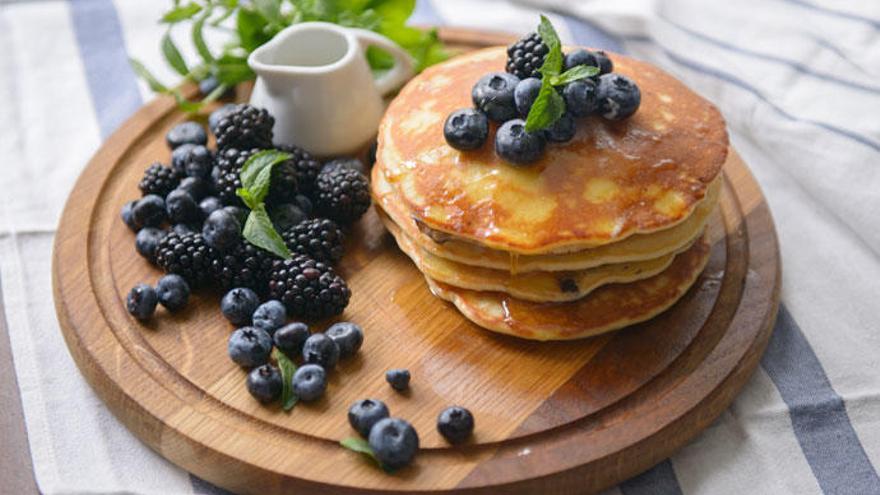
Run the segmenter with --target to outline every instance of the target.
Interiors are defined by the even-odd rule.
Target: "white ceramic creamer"
[[[280,32],[270,41],[250,54],[248,64],[258,76],[250,101],[253,106],[265,108],[275,117],[274,136],[276,143],[294,144],[320,157],[354,153],[375,136],[384,108],[383,97],[412,77],[414,64],[410,56],[400,47],[385,37],[369,31],[320,22],[310,22],[293,25]],[[375,80],[366,58],[366,48],[375,46],[391,54],[395,60],[395,66]]]

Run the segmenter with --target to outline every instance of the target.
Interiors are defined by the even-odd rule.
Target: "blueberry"
[[[409,388],[409,385],[411,377],[409,370],[405,369],[391,369],[386,372],[386,381],[390,384],[392,388],[398,391],[404,391]]]
[[[371,429],[368,439],[369,446],[383,466],[392,469],[399,469],[409,464],[419,449],[419,439],[417,433],[410,423],[402,419],[396,418],[386,418],[377,422]]]
[[[307,219],[307,215],[302,210],[299,206],[291,203],[285,203],[273,207],[270,213],[271,220],[276,229],[280,232],[284,231],[294,226]]]
[[[312,214],[314,208],[312,203],[310,199],[306,196],[301,194],[295,196],[295,202],[304,213],[308,216]]]
[[[293,322],[282,327],[275,331],[273,338],[276,347],[288,356],[292,358],[301,354],[305,342],[311,334],[306,324],[299,322]]]
[[[154,227],[147,227],[142,229],[137,233],[135,241],[135,246],[138,253],[146,259],[153,263],[156,261],[156,252],[159,243],[166,234],[166,232]]]
[[[220,121],[230,112],[236,108],[236,104],[226,104],[214,111],[209,115],[208,122],[208,126],[212,133],[215,133],[215,130]]]
[[[134,207],[138,200],[133,200],[128,202],[123,206],[121,210],[120,215],[123,221],[128,227],[131,231],[137,232],[143,226],[135,222],[133,212]]]
[[[208,96],[213,92],[220,86],[220,82],[215,76],[211,75],[201,80],[198,85],[200,93],[204,96]],[[231,96],[235,92],[231,87],[227,87],[227,89],[219,96],[224,97]]]
[[[460,443],[467,439],[472,433],[474,428],[474,418],[470,411],[462,407],[456,406],[452,406],[443,410],[438,417],[437,422],[438,431],[452,444]]]
[[[188,161],[190,152],[196,147],[202,145],[197,145],[190,143],[185,143],[174,149],[171,154],[171,163],[172,167],[182,173],[185,173],[186,167],[186,162]]]
[[[480,111],[468,108],[469,109],[460,109],[453,112],[448,116],[444,124],[444,136],[447,143],[453,148],[464,151],[478,149],[484,144],[488,136],[489,130],[489,126],[488,119],[485,114]]]
[[[200,145],[207,145],[207,136],[204,130],[198,123],[192,122],[184,122],[173,127],[166,135],[166,142],[171,149],[174,149],[181,145],[188,143]]]
[[[350,322],[340,322],[332,325],[325,331],[325,335],[335,342],[339,348],[340,352],[340,358],[346,358],[354,355],[360,348],[363,342],[364,336],[363,332],[360,326]]]
[[[257,307],[252,316],[253,326],[260,328],[266,331],[271,335],[278,329],[284,325],[287,317],[285,306],[280,301],[274,300],[270,300]]]
[[[180,223],[172,226],[172,231],[180,235],[188,235],[200,233],[199,229],[191,224]]]
[[[205,146],[198,145],[193,147],[186,157],[184,164],[184,172],[189,177],[204,179],[210,178],[213,165],[213,157],[211,153]]]
[[[305,364],[297,369],[292,378],[292,386],[294,394],[302,401],[309,402],[319,399],[325,392],[327,383],[326,378],[326,373],[323,367],[317,364]]]
[[[151,287],[145,284],[139,284],[132,288],[127,297],[126,302],[126,306],[129,313],[139,320],[147,320],[152,316],[156,308],[158,302],[158,298],[155,290]]]
[[[251,211],[243,207],[235,206],[226,206],[222,209],[232,214],[239,222],[242,226],[245,224],[250,212]]]
[[[389,408],[381,401],[374,399],[365,399],[356,402],[351,406],[348,412],[348,418],[350,425],[364,437],[368,437],[371,429],[377,422],[390,416]]]
[[[145,196],[136,202],[132,210],[132,217],[133,221],[136,225],[145,226],[158,227],[166,220],[166,212],[164,199],[157,195],[151,194]]]
[[[330,370],[336,365],[339,359],[340,350],[337,344],[326,335],[318,333],[309,336],[303,345],[302,354],[304,363],[321,365],[324,368]]]
[[[206,218],[215,211],[223,208],[222,201],[218,197],[214,196],[208,196],[199,202],[199,207],[202,212],[202,216]]]
[[[575,117],[585,117],[595,112],[598,108],[598,91],[596,83],[589,79],[582,79],[566,84],[563,89],[563,95],[568,113]]]
[[[246,383],[248,390],[253,397],[262,403],[270,403],[280,398],[283,387],[282,377],[280,371],[275,367],[269,364],[265,364],[251,370],[248,374]]]
[[[190,194],[196,201],[200,201],[209,194],[211,193],[211,184],[205,179],[194,177],[184,177],[176,189],[182,190]]]
[[[332,171],[341,168],[346,168],[355,170],[367,176],[367,170],[362,161],[353,157],[343,157],[331,160],[324,164],[321,170],[324,171]]]
[[[598,90],[599,112],[603,118],[614,121],[623,120],[633,115],[639,109],[641,97],[639,88],[633,81],[625,76],[611,73],[600,76]]]
[[[574,119],[571,115],[566,113],[562,116],[553,124],[549,128],[544,131],[545,136],[548,141],[561,143],[570,141],[576,135],[576,123]]]
[[[250,324],[252,316],[259,304],[259,299],[256,293],[252,290],[248,288],[233,288],[225,294],[221,301],[221,313],[234,325],[241,326]]]
[[[565,55],[564,62],[564,70],[569,70],[577,66],[581,65],[597,67],[601,69],[597,57],[591,52],[586,50],[580,49]]]
[[[516,87],[514,93],[514,97],[517,110],[520,116],[525,117],[527,116],[539,93],[542,85],[541,79],[536,78],[525,78]]]
[[[593,54],[598,64],[600,71],[599,75],[607,74],[613,72],[613,63],[604,51],[594,51]]]
[[[175,189],[169,193],[165,201],[167,215],[170,221],[174,223],[182,223],[195,222],[199,220],[201,216],[201,211],[197,203],[189,193],[180,189]]]
[[[159,303],[167,309],[173,312],[181,309],[186,306],[190,295],[190,288],[184,278],[176,274],[169,274],[161,277],[157,284],[157,292]]]
[[[231,213],[224,209],[219,209],[210,214],[203,224],[202,233],[206,243],[211,247],[219,251],[225,251],[239,243],[241,238],[241,225],[236,217]]]
[[[472,89],[472,97],[475,107],[484,112],[489,119],[499,122],[504,122],[516,117],[516,106],[514,100],[514,90],[520,79],[513,75],[501,71],[483,76]]]
[[[249,368],[260,366],[268,362],[272,348],[272,339],[267,332],[261,329],[253,327],[243,327],[234,331],[230,336],[228,342],[228,353],[231,359],[237,364],[242,367]]]
[[[495,149],[497,154],[509,162],[516,164],[524,164],[532,162],[542,157],[546,143],[542,133],[534,132],[526,132],[525,123],[522,119],[514,119],[503,124],[497,131],[495,141]]]

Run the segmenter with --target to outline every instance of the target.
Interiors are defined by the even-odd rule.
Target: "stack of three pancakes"
[[[429,69],[408,84],[389,107],[380,129],[376,164],[372,172],[373,194],[380,216],[398,244],[422,272],[434,294],[453,303],[469,319],[486,329],[536,340],[560,340],[591,336],[651,318],[674,304],[694,283],[709,257],[706,227],[715,214],[728,145],[724,122],[716,109],[670,76],[645,63],[612,54],[615,70],[635,80],[642,90],[642,108],[626,122],[609,122],[594,118],[580,120],[576,137],[568,143],[550,146],[541,161],[524,168],[500,160],[488,142],[481,150],[463,153],[448,146],[443,137],[443,123],[449,112],[470,105],[470,88],[484,73],[503,70],[506,54],[499,48],[474,52]]]

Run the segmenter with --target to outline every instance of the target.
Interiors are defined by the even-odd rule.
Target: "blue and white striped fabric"
[[[514,4],[501,0],[421,0],[413,22],[523,32],[533,29],[539,11],[549,12],[564,41],[628,53],[660,65],[719,106],[727,119],[733,142],[760,181],[776,219],[784,267],[783,306],[762,366],[729,410],[697,439],[669,460],[609,491],[615,494],[833,494],[880,495],[880,275],[880,3],[875,0],[623,0],[535,0]],[[129,54],[161,69],[157,44],[164,28],[154,23],[168,2],[127,0],[0,0],[0,280],[37,480],[43,493],[154,494],[220,493],[218,489],[178,469],[147,449],[118,424],[80,377],[60,337],[51,299],[50,257],[53,233],[66,195],[88,158],[114,129],[152,95],[126,65]],[[170,70],[159,75],[173,81]]]

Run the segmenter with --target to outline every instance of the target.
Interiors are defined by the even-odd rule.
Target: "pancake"
[[[642,102],[638,113],[623,122],[607,122],[596,116],[580,120],[574,140],[563,144],[549,144],[545,156],[530,166],[518,166],[505,162],[493,152],[494,128],[482,149],[463,153],[448,146],[443,136],[443,121],[453,110],[471,106],[471,87],[481,76],[492,71],[503,71],[506,51],[500,47],[473,52],[429,68],[409,82],[389,106],[380,127],[376,162],[400,197],[401,208],[429,228],[494,249],[521,254],[539,254],[575,251],[620,241],[630,235],[668,229],[687,219],[704,196],[725,161],[728,145],[724,121],[717,109],[671,76],[650,65],[619,55],[611,55],[617,72],[631,77],[641,88]]]
[[[552,272],[535,271],[514,275],[507,271],[465,265],[436,256],[420,248],[385,214],[377,208],[379,215],[386,227],[395,238],[402,251],[407,254],[425,276],[436,281],[459,288],[481,291],[493,291],[502,292],[526,301],[543,302],[566,302],[580,299],[599,287],[607,284],[632,282],[653,276],[663,271],[672,263],[676,253],[670,253],[654,259],[625,263],[603,265],[585,270]]]
[[[476,324],[493,331],[531,340],[569,340],[593,336],[647,320],[668,309],[685,294],[703,270],[709,258],[710,248],[707,239],[703,238],[686,251],[677,256],[669,267],[658,275],[628,284],[614,284],[601,287],[581,300],[564,303],[537,303],[520,300],[499,292],[484,292],[458,288],[426,278],[434,294],[454,304],[463,315]]]
[[[404,212],[394,191],[385,179],[380,166],[372,170],[372,188],[375,201],[412,242],[431,255],[462,264],[507,271],[512,274],[536,271],[579,271],[607,264],[648,260],[679,251],[693,243],[700,235],[717,203],[722,180],[720,176],[711,183],[705,197],[687,220],[671,228],[649,234],[636,234],[622,241],[576,252],[550,255],[517,255],[480,246],[471,242],[443,237],[439,243],[430,234],[420,230],[417,224]]]

